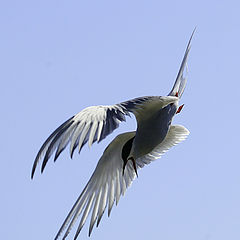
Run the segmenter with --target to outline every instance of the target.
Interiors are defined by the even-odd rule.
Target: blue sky
[[[238,1],[116,1],[27,1],[22,1],[1,1],[0,6],[0,32],[1,126],[1,172],[0,176],[1,198],[1,225],[0,234],[2,239],[53,239],[65,217],[85,185],[104,149],[113,138],[121,132],[136,129],[134,118],[130,119],[105,140],[91,148],[85,147],[80,155],[75,154],[72,161],[67,149],[55,164],[51,160],[42,176],[38,167],[34,180],[30,179],[31,168],[35,157],[41,145],[51,132],[64,121],[87,106],[105,104],[113,104],[139,96],[168,94],[173,84],[191,32],[197,26],[188,63],[189,74],[187,86],[181,101],[186,106],[175,118],[173,123],[185,125],[191,133],[187,140],[172,149],[159,160],[139,171],[139,176],[121,199],[118,206],[114,207],[110,218],[104,216],[98,229],[94,229],[90,239],[117,239],[211,240],[240,239],[240,210],[239,111],[238,107],[240,82],[239,78],[240,34],[239,30],[240,22]],[[88,239],[88,220],[78,239]]]

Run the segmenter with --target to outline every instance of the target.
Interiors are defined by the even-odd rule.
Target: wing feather
[[[86,205],[84,211],[79,225],[75,235],[74,238],[75,239],[77,239],[77,237],[86,221],[87,218],[92,207],[92,205],[96,192],[93,192],[91,195],[91,196]]]
[[[42,164],[41,171],[42,173],[49,159],[56,150],[54,159],[55,161],[70,142],[70,156],[72,157],[75,149],[78,145],[79,152],[87,142],[90,147],[95,141],[99,142],[116,129],[119,125],[119,123],[126,120],[125,116],[130,116],[131,112],[135,114],[139,111],[140,107],[147,107],[149,102],[156,102],[161,101],[161,97],[142,97],[133,99],[122,103],[109,106],[94,106],[86,108],[65,122],[51,134],[41,147],[36,157],[33,165],[31,178],[32,176],[32,179],[37,165],[43,157],[43,162]],[[168,97],[169,99],[174,97]]]
[[[74,116],[70,118],[57,128],[47,139],[43,144],[38,153],[35,159],[32,169],[31,178],[33,178],[36,168],[37,165],[39,161],[42,157],[43,156],[44,156],[52,140],[59,131],[71,122],[74,117]]]
[[[93,121],[90,132],[89,137],[88,143],[90,148],[91,146],[93,143],[93,142],[96,137],[95,135],[97,131],[98,126],[98,122],[97,121]]]
[[[110,181],[110,185],[108,199],[108,217],[109,217],[114,203],[115,197],[115,191],[114,184],[114,180],[113,177]]]
[[[43,160],[41,171],[42,173],[49,159],[53,153],[56,149],[59,143],[60,142],[64,132],[73,124],[73,121],[70,121],[68,124],[58,131],[49,145],[49,146],[46,152],[45,156]]]
[[[94,225],[97,219],[97,226],[98,226],[108,203],[108,214],[110,215],[111,210],[113,205],[115,201],[118,202],[120,197],[123,193],[124,189],[122,186],[124,185],[123,181],[122,170],[123,162],[121,158],[121,150],[126,141],[130,139],[136,133],[132,132],[128,133],[122,134],[115,138],[106,149],[103,155],[99,161],[95,170],[91,178],[72,209],[65,220],[56,237],[55,236],[55,240],[59,238],[61,233],[68,227],[63,238],[64,239],[67,237],[72,227],[76,221],[79,215],[82,215],[77,231],[75,235],[75,240],[78,235],[86,221],[86,220],[92,209],[89,231],[89,236],[91,233]],[[129,167],[128,163],[125,170]]]
[[[97,139],[98,143],[100,140],[101,134],[103,127],[103,121],[100,121],[98,126]]]
[[[98,212],[99,207],[102,193],[102,189],[99,189],[99,193],[97,195],[95,199],[95,203],[93,208],[90,224],[89,231],[89,235],[90,235],[92,230],[97,218]]]
[[[55,154],[54,161],[56,161],[61,152],[65,149],[70,140],[73,133],[77,126],[78,125],[71,125],[65,132],[62,137],[60,142],[58,146]]]
[[[107,198],[108,188],[109,184],[107,183],[104,188],[104,189],[101,199],[101,204],[98,211],[98,215],[97,226],[97,228],[105,211],[107,203]],[[91,233],[92,232],[89,232],[89,237]]]
[[[70,155],[72,159],[73,153],[79,142],[79,138],[82,131],[85,125],[85,122],[80,122],[77,126],[73,134],[71,141],[70,150]]]
[[[78,148],[78,149],[80,153],[82,146],[83,148],[83,143],[88,132],[90,128],[92,123],[91,122],[87,122],[83,129],[79,139]]]
[[[123,159],[122,161],[121,155],[122,149],[125,143],[135,135],[135,132],[128,132],[117,136],[109,145],[105,150],[97,165],[95,170],[88,183],[61,227],[55,239],[58,239],[63,230],[69,225],[63,239],[67,236],[80,214],[82,216],[74,239],[76,239],[86,221],[87,217],[91,214],[91,217],[89,229],[89,237],[96,222],[98,227],[105,210],[108,204],[108,216],[110,215],[114,202],[118,203],[121,195],[124,195],[125,191],[129,187],[136,176],[135,172],[130,161],[128,162],[125,169],[124,175],[122,175]],[[143,157],[137,159],[136,164],[139,169],[158,158],[160,158],[162,154],[178,143],[184,140],[190,132],[185,127],[177,125],[175,126],[171,125],[165,139],[150,153]]]

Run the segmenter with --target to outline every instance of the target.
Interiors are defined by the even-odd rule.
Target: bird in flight
[[[167,96],[150,96],[140,97],[113,105],[87,107],[66,121],[53,132],[42,145],[35,159],[32,170],[31,178],[33,178],[38,163],[42,160],[41,173],[43,171],[49,159],[54,154],[54,162],[69,143],[70,147],[70,156],[72,157],[75,149],[78,148],[79,153],[86,142],[90,146],[95,142],[99,142],[112,132],[118,127],[120,122],[125,121],[125,117],[134,114],[137,122],[137,130],[120,134],[110,143],[104,151],[90,179],[72,208],[62,225],[55,238],[55,240],[59,239],[61,234],[64,234],[62,239],[66,239],[73,226],[79,217],[81,217],[74,239],[76,240],[88,216],[91,215],[89,230],[89,237],[96,222],[98,227],[105,210],[108,206],[108,217],[115,201],[118,204],[120,198],[138,174],[138,169],[143,167],[148,164],[157,159],[173,146],[181,142],[188,136],[189,132],[186,128],[180,125],[171,125],[174,116],[182,110],[183,105],[179,106],[179,101],[184,91],[187,79],[184,75],[192,38],[195,30],[194,30],[190,38],[175,82],[173,88]]]

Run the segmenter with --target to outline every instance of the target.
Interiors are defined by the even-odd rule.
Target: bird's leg
[[[137,168],[136,167],[136,162],[133,157],[131,157],[126,160],[124,160],[123,167],[123,174],[124,176],[124,171],[127,163],[130,159],[131,160],[133,165],[134,170],[138,178]]]
[[[176,112],[176,114],[180,113],[184,105],[184,104],[180,106]]]

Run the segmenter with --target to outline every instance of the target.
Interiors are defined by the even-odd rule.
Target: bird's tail
[[[183,73],[186,66],[188,56],[191,46],[191,41],[193,36],[196,29],[197,28],[195,28],[192,33],[190,38],[184,55],[179,71],[175,82],[173,87],[171,91],[168,95],[171,96],[178,96],[180,98],[184,91],[186,85],[187,79],[187,78],[183,76]]]

